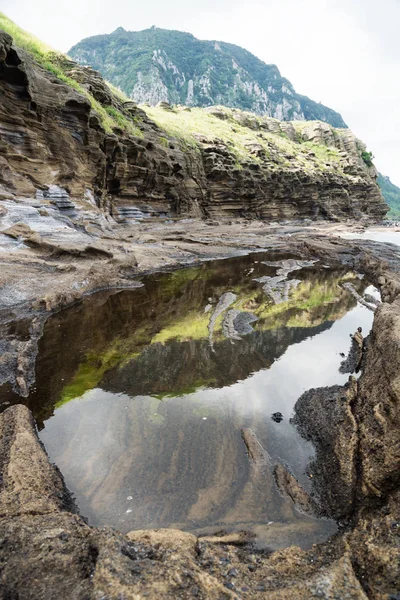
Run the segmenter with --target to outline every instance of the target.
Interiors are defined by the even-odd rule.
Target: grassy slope
[[[106,132],[111,133],[115,127],[125,130],[131,134],[141,136],[141,132],[132,122],[129,118],[116,108],[111,106],[104,107],[86,90],[76,81],[64,72],[62,64],[66,56],[56,52],[36,37],[20,28],[4,14],[0,12],[0,30],[3,30],[12,36],[15,44],[31,54],[36,62],[59,79],[77,91],[88,99],[93,109],[97,114]],[[129,100],[128,98],[122,97],[120,92],[119,100]]]
[[[199,148],[195,136],[199,134],[207,136],[210,140],[221,139],[232,151],[239,169],[243,161],[262,162],[251,151],[250,144],[262,145],[271,170],[284,170],[296,167],[310,174],[320,171],[334,171],[344,175],[341,167],[339,154],[337,149],[314,143],[301,141],[304,122],[293,123],[298,134],[297,141],[293,142],[284,133],[276,134],[263,130],[261,136],[259,131],[241,125],[234,117],[234,112],[230,109],[223,109],[228,116],[227,120],[221,120],[203,109],[195,107],[189,111],[178,109],[170,111],[155,107],[142,107],[151,119],[167,134],[178,139],[183,147]],[[30,53],[41,66],[83,95],[90,101],[92,108],[98,115],[104,128],[108,132],[118,128],[138,137],[144,136],[133,120],[124,113],[122,108],[123,102],[129,100],[120,90],[108,83],[115,101],[113,106],[103,106],[85,89],[65,71],[68,64],[65,56],[54,51],[34,36],[20,28],[0,12],[0,27],[12,36],[15,44]],[[263,118],[245,112],[251,120],[256,120],[262,125]],[[160,143],[168,148],[169,141],[161,134]],[[338,136],[341,130],[335,130]]]
[[[234,118],[235,114],[247,115],[241,111],[236,112],[230,108],[219,107],[227,115],[227,119],[221,119],[202,108],[193,108],[189,110],[181,108],[170,110],[145,105],[141,107],[151,119],[170,135],[179,139],[185,144],[196,148],[195,135],[205,136],[211,140],[220,139],[228,146],[236,157],[239,166],[243,160],[261,161],[251,153],[251,144],[261,145],[264,149],[266,158],[271,158],[269,167],[283,170],[296,166],[309,173],[323,170],[335,172],[345,176],[340,163],[339,151],[335,148],[301,141],[301,132],[304,122],[292,122],[298,133],[298,141],[291,141],[284,133],[278,134],[265,131],[251,129],[242,125]],[[247,112],[248,117],[262,125],[264,118]],[[311,151],[316,156],[310,156]]]

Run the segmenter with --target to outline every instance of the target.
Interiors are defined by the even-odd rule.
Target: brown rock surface
[[[297,426],[302,436],[312,441],[316,448],[316,458],[311,463],[309,469],[313,479],[313,486],[325,514],[335,518],[342,518],[352,514],[356,484],[356,465],[358,458],[358,435],[356,419],[352,411],[352,405],[356,391],[354,383],[349,386],[347,390],[339,386],[328,388],[313,389],[305,393],[300,397],[295,406],[295,416],[293,421]]]
[[[399,433],[400,407],[400,297],[391,304],[384,304],[377,310],[368,350],[366,356],[365,372],[360,382],[355,408],[359,430],[359,450],[361,458],[359,466],[359,478],[360,484],[357,488],[357,500],[360,506],[379,498],[383,498],[391,490],[397,490],[400,485],[400,437]]]
[[[108,211],[119,221],[128,222],[140,216],[161,214],[222,217],[256,217],[268,219],[309,218],[345,219],[350,217],[380,219],[387,209],[375,180],[376,172],[366,167],[361,158],[364,146],[350,131],[340,130],[340,134],[325,123],[315,122],[306,124],[297,132],[296,125],[266,118],[257,121],[253,115],[215,107],[207,112],[218,122],[220,116],[234,125],[238,123],[251,134],[260,128],[260,143],[253,140],[245,143],[245,154],[238,158],[234,145],[215,136],[194,135],[189,144],[156,124],[131,102],[124,102],[112,93],[99,74],[88,68],[83,68],[66,58],[58,58],[64,73],[78,83],[104,107],[118,110],[122,118],[135,128],[136,136],[115,126],[113,132],[107,134],[101,120],[86,97],[38,65],[27,52],[13,45],[9,34],[0,31],[0,88],[2,100],[0,108],[0,128],[2,135],[0,147],[0,192],[3,198],[35,197],[47,206],[49,202],[65,209],[84,205],[89,194],[94,203]],[[177,118],[188,112],[174,109]],[[323,149],[333,152],[333,160]]]

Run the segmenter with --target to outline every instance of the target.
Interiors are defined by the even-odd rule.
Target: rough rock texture
[[[19,405],[11,407],[0,416],[0,540],[0,598],[111,598],[238,598],[307,599],[312,598],[393,600],[400,593],[399,508],[399,388],[397,384],[400,339],[398,335],[400,311],[398,265],[396,273],[376,254],[365,252],[358,256],[348,244],[309,237],[297,242],[304,256],[314,259],[319,255],[334,261],[358,260],[360,268],[373,274],[388,301],[378,307],[360,381],[351,381],[345,389],[312,390],[298,401],[296,422],[317,447],[316,464],[312,467],[313,495],[309,498],[286,469],[278,465],[275,475],[280,490],[303,510],[319,500],[324,511],[339,517],[345,525],[337,536],[306,551],[292,547],[272,553],[256,551],[248,534],[199,538],[175,530],[137,531],[124,536],[111,530],[91,528],[77,515],[60,473],[50,465],[36,434],[28,408]],[[268,456],[250,430],[243,430],[243,436],[249,450],[255,478],[261,481]],[[388,246],[387,259],[393,255],[393,249]]]
[[[360,381],[358,394],[355,406],[359,431],[359,452],[362,458],[359,462],[359,478],[361,485],[357,487],[357,502],[360,507],[382,500],[391,490],[398,490],[400,483],[400,438],[399,431],[400,409],[400,297],[391,304],[384,304],[377,311],[370,341],[371,346],[367,352],[364,375]]]
[[[306,553],[294,548],[274,554],[271,558],[238,549],[225,544],[214,544],[199,540],[193,535],[172,530],[140,531],[133,532],[125,537],[108,529],[97,530],[88,527],[80,517],[67,512],[60,502],[60,496],[67,497],[61,476],[49,465],[44,450],[38,442],[28,408],[16,406],[6,410],[0,421],[0,431],[8,443],[2,467],[3,482],[0,491],[0,526],[2,543],[0,553],[0,588],[3,598],[15,597],[32,598],[138,598],[143,596],[170,598],[236,598],[245,587],[249,598],[262,597],[265,590],[270,589],[274,598],[285,598],[286,586],[295,584],[295,598],[307,598],[311,591],[322,587],[324,591],[323,598],[332,598],[342,589],[353,598],[364,598],[360,585],[355,576],[348,558],[338,559],[337,550],[333,550],[333,560],[329,562],[329,555],[319,558],[319,565],[324,567],[321,575]],[[24,437],[32,441],[28,451],[16,461],[12,455],[15,446],[19,447]],[[21,496],[21,481],[26,485]]]
[[[13,46],[10,35],[0,33],[0,89],[2,101],[0,108],[0,198],[13,200],[22,197],[36,198],[37,206],[45,211],[50,204],[69,214],[79,209],[86,211],[96,206],[113,215],[118,221],[126,222],[158,214],[204,216],[241,216],[271,219],[308,217],[334,219],[369,216],[374,219],[382,218],[387,209],[375,180],[376,172],[365,165],[360,157],[364,145],[347,130],[335,130],[329,125],[319,122],[292,124],[226,109],[215,109],[203,115],[212,131],[222,118],[232,131],[239,125],[241,135],[248,134],[249,140],[242,149],[225,137],[194,135],[190,139],[179,137],[169,128],[163,126],[163,114],[171,111],[160,108],[155,114],[157,125],[131,102],[125,102],[114,95],[96,72],[67,60],[62,63],[64,72],[92,94],[95,100],[112,110],[118,108],[120,116],[135,128],[136,136],[115,126],[113,133],[106,133],[101,120],[86,97],[38,65],[27,52]],[[171,115],[185,130],[187,117],[193,125],[190,114],[182,110]]]
[[[352,513],[356,484],[356,462],[358,458],[358,438],[356,421],[351,407],[356,391],[356,385],[353,381],[347,390],[337,386],[331,388],[310,390],[304,394],[297,402],[295,408],[296,413],[293,421],[298,427],[302,435],[313,442],[316,448],[316,457],[309,467],[314,483],[314,492],[319,500],[324,513],[335,518],[342,518]],[[325,418],[328,413],[331,419]]]
[[[101,287],[138,285],[132,279],[147,270],[250,249],[275,248],[302,258],[364,271],[381,288],[383,304],[378,307],[361,378],[344,389],[313,391],[298,402],[299,426],[317,446],[313,501],[320,500],[325,511],[340,517],[345,527],[337,537],[306,551],[293,547],[273,553],[259,552],[245,533],[232,541],[222,535],[207,541],[177,531],[135,532],[125,536],[108,529],[92,529],[77,513],[59,472],[51,466],[37,436],[29,411],[21,406],[10,407],[0,418],[0,598],[40,599],[202,598],[343,598],[394,600],[399,594],[399,395],[400,260],[395,246],[330,239],[294,225],[279,230],[261,223],[183,222],[119,228],[106,210],[127,221],[141,211],[210,214],[228,215],[250,206],[249,215],[311,215],[310,189],[320,214],[335,216],[353,214],[367,202],[373,216],[384,211],[374,183],[355,151],[359,147],[349,132],[334,145],[343,158],[340,174],[333,167],[321,172],[320,180],[301,167],[296,180],[292,171],[270,161],[270,187],[262,187],[255,160],[236,172],[227,144],[201,139],[195,154],[182,148],[132,106],[123,109],[140,117],[144,136],[141,140],[120,132],[106,134],[86,98],[38,67],[23,51],[13,48],[9,35],[0,35],[1,140],[0,149],[2,205],[0,209],[2,267],[0,273],[0,376],[6,381],[11,371],[21,395],[27,395],[43,324],[48,314]],[[334,131],[319,124],[296,130],[286,123],[286,135],[333,143]],[[78,68],[77,74],[102,102],[117,102],[94,72]],[[280,469],[281,491],[299,505],[309,502],[290,474]],[[262,481],[264,454],[247,430],[248,447],[254,449],[254,481]],[[246,115],[222,112],[216,119],[246,120],[249,133],[261,124]],[[249,189],[257,183],[257,206],[233,194]],[[276,190],[277,205],[267,213],[268,191]],[[304,199],[303,207],[288,208],[295,197]],[[270,119],[264,127],[278,127],[283,134],[282,125]],[[264,141],[252,150],[262,155]],[[343,203],[344,188],[351,196]]]

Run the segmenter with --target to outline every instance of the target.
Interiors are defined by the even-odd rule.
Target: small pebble
[[[283,420],[284,417],[283,416],[281,412],[276,412],[271,415],[271,418],[274,422],[279,423]]]
[[[226,588],[231,590],[235,590],[235,585],[231,582],[227,582],[224,584]]]
[[[238,576],[238,572],[237,569],[233,568],[228,572],[228,576],[232,577],[236,577]]]

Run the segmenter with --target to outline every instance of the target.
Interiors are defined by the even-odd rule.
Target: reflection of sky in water
[[[130,516],[135,514],[135,502],[140,506],[142,527],[173,526],[185,526],[185,506],[179,514],[179,499],[199,482],[212,467],[217,456],[204,453],[204,444],[218,444],[214,436],[233,432],[236,446],[246,462],[245,449],[240,438],[240,427],[251,427],[274,461],[278,459],[288,464],[303,484],[307,485],[307,478],[303,476],[313,447],[300,437],[289,421],[296,401],[303,392],[311,388],[346,383],[348,375],[339,374],[340,352],[347,354],[350,347],[350,335],[360,325],[365,336],[372,326],[373,313],[361,305],[357,305],[328,329],[289,347],[283,355],[268,369],[258,371],[243,381],[218,389],[201,389],[189,395],[173,398],[165,398],[163,402],[148,396],[131,397],[95,389],[57,409],[40,434],[51,459],[57,463],[65,477],[67,484],[75,493],[82,512],[94,522],[116,526],[127,531],[135,527],[135,522],[129,527]],[[155,516],[151,504],[146,509],[146,489],[154,484],[150,477],[165,476],[166,463],[173,460],[177,440],[183,435],[191,435],[192,427],[195,434],[189,442],[191,459],[197,455],[203,458],[188,471],[175,466],[175,471],[169,474],[176,494],[175,521],[165,521],[165,516]],[[151,499],[158,497],[161,505],[165,487],[149,491]],[[271,420],[271,414],[278,411],[283,413],[284,421],[278,424]],[[238,459],[236,454],[226,455],[226,465]],[[160,439],[165,439],[161,456],[158,444]],[[101,486],[101,498],[95,499]]]
[[[388,243],[392,243],[400,246],[400,232],[392,231],[380,231],[368,230],[362,233],[343,233],[339,234],[341,238],[350,239],[357,239],[370,240],[378,242]]]

